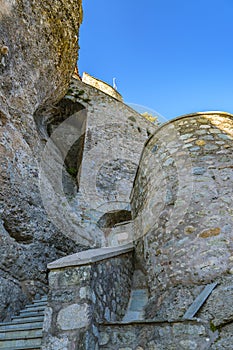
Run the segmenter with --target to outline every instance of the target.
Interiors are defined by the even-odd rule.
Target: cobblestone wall
[[[207,323],[196,322],[192,322],[156,323],[142,323],[126,325],[117,325],[101,326],[100,330],[100,340],[99,342],[101,350],[194,350],[196,349],[201,350],[210,349],[213,342],[216,338],[216,334],[210,330]]]
[[[92,272],[91,287],[93,291],[93,298],[94,318],[97,322],[110,321],[118,321],[122,319],[125,313],[128,304],[131,288],[132,275],[133,271],[132,260],[132,256],[130,254],[104,261],[93,265]]]
[[[165,291],[174,290],[173,287],[183,286],[186,291],[182,293],[189,295],[188,288],[195,285],[203,285],[224,276],[230,276],[233,272],[232,237],[233,220],[232,203],[233,167],[232,158],[233,116],[225,113],[200,113],[195,115],[179,118],[161,127],[149,141],[144,150],[132,197],[133,214],[135,218],[135,232],[138,238],[143,238],[137,247],[138,257],[142,256],[146,263],[150,292],[158,300],[158,295]],[[175,305],[169,304],[168,300],[164,303],[172,309]]]
[[[103,251],[99,249],[101,257],[98,261],[83,264],[79,261],[80,266],[69,266],[70,262],[70,257],[65,258],[64,263],[57,265],[54,262],[49,277],[49,283],[50,289],[48,301],[49,301],[45,317],[44,326],[44,331],[43,350],[69,350],[73,349],[86,350],[93,350],[97,348],[99,333],[98,328],[99,322],[107,322],[120,320],[123,316],[127,307],[130,294],[133,268],[132,263],[132,252],[129,248],[127,253],[120,253],[110,259],[103,256]],[[88,256],[89,250],[80,254]],[[76,261],[80,260],[78,253]]]

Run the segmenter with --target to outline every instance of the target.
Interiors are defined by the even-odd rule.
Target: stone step
[[[6,350],[41,350],[41,344],[39,345],[33,345],[35,346],[27,345],[18,346],[10,347],[5,347],[1,349]]]
[[[148,293],[146,289],[138,289],[136,290],[132,290],[131,295],[131,301],[129,305],[130,310],[133,311],[142,311],[148,301]]]
[[[31,304],[26,305],[25,308],[35,307],[39,306],[43,306],[46,307],[47,305],[47,301],[43,301],[41,302],[35,302]]]
[[[44,318],[44,314],[43,316],[32,317],[24,318],[20,318],[20,317],[15,319],[14,317],[11,322],[6,322],[0,323],[0,327],[6,325],[6,326],[8,325],[17,324],[28,323],[43,322]]]
[[[0,325],[0,333],[5,332],[9,330],[25,330],[42,329],[43,327],[43,322],[39,322],[25,323],[12,323],[11,321],[11,323]]]
[[[7,350],[23,350],[30,349],[32,350],[41,349],[42,335],[43,324],[44,316],[44,312],[47,302],[47,297],[43,297],[42,299],[38,299],[31,304],[25,306],[24,310],[21,310],[19,315],[12,317],[12,321],[8,322],[0,323],[0,349]]]
[[[0,349],[7,350],[12,349],[16,350],[16,349],[20,350],[19,349],[25,350],[26,349],[41,349],[41,337],[37,337],[39,338],[29,339],[21,339],[0,341]]]
[[[41,327],[40,329],[36,328],[38,329],[19,330],[14,329],[10,329],[0,333],[0,341],[4,340],[8,340],[27,339],[32,339],[42,337],[42,331]]]
[[[142,320],[143,318],[142,312],[131,311],[127,311],[127,312],[124,317],[122,321],[124,323],[132,322],[133,321]]]
[[[44,306],[41,310],[41,306],[40,309],[35,308],[31,308],[27,309],[27,308],[21,310],[20,313],[21,314],[37,313],[43,312],[41,313],[43,313],[45,309],[45,308]]]
[[[46,305],[42,306],[26,306],[25,309],[21,310],[21,312],[36,311],[34,312],[39,311],[44,311],[46,306]]]
[[[34,303],[43,301],[47,301],[48,299],[47,295],[45,295],[39,298],[34,299],[33,302]]]
[[[40,316],[44,316],[44,312],[40,311],[34,311],[36,312],[30,311],[26,312],[26,311],[22,312],[19,312],[21,313],[17,316],[13,316],[12,320],[14,320],[20,318],[34,317],[35,315],[35,317]]]
[[[127,311],[122,321],[123,322],[128,322],[132,321],[143,320],[144,314],[144,308],[146,305],[148,301],[148,293],[147,289],[135,289],[131,291],[131,294],[128,306]]]

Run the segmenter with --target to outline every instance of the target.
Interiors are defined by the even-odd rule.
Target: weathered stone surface
[[[232,348],[233,340],[233,323],[229,323],[229,324],[224,325],[226,326],[219,327],[219,335],[215,342],[214,343],[210,348],[212,350],[224,349],[229,350]]]
[[[50,292],[48,299],[50,312],[52,309],[52,320],[51,317],[51,312],[45,314],[45,320],[43,344],[51,344],[50,335],[57,335],[61,338],[63,334],[69,334],[69,340],[68,344],[72,348],[73,344],[79,344],[80,349],[91,350],[98,346],[99,332],[99,323],[113,321],[122,319],[126,311],[129,300],[132,280],[133,268],[133,253],[132,246],[128,247],[108,248],[103,248],[87,251],[76,256],[77,266],[69,266],[69,264],[51,264],[52,269],[49,275]],[[102,343],[107,342],[103,336]],[[69,258],[64,260],[69,263]],[[78,259],[79,256],[84,259]]]
[[[26,295],[22,295],[22,290],[20,285],[18,281],[12,277],[10,280],[8,276],[6,273],[5,278],[1,276],[0,279],[0,296],[1,314],[1,318],[6,320],[10,319],[9,315],[16,309],[18,308],[18,305],[24,303],[26,299]]]
[[[140,245],[137,250],[139,261],[144,254],[148,276],[151,295],[163,294],[171,286],[203,285],[230,273],[232,266],[230,258],[231,254],[232,228],[232,185],[233,181],[232,150],[232,135],[233,121],[232,116],[226,113],[204,113],[190,117],[177,119],[165,125],[158,130],[146,145],[135,183],[132,199],[133,216],[135,220],[136,236],[143,239],[144,249]],[[151,152],[156,144],[157,148],[156,153]],[[192,150],[198,143],[199,149]],[[167,308],[172,309],[171,303]],[[219,138],[223,134],[225,138]],[[174,301],[174,310],[176,306]]]
[[[42,294],[47,292],[46,269],[47,263],[67,254],[82,249],[79,245],[69,239],[52,224],[43,208],[38,187],[38,164],[43,146],[43,142],[39,136],[33,116],[37,110],[55,103],[62,97],[67,89],[77,58],[78,45],[77,41],[78,31],[82,16],[81,1],[67,0],[37,2],[33,0],[26,0],[12,1],[2,0],[0,6],[0,185],[1,189],[0,200],[0,213],[1,217],[0,232],[0,261],[1,291],[0,319],[6,319],[9,315],[18,311],[27,300],[32,298],[38,292]]]
[[[209,320],[213,326],[217,328],[217,327],[221,328],[230,323],[233,322],[233,306],[231,302],[232,298],[233,288],[233,281],[230,277],[225,280],[222,280],[209,297],[204,305],[198,314],[198,317]]]
[[[50,307],[46,307],[45,312],[44,320],[43,325],[43,330],[44,332],[48,332],[51,326],[52,320],[52,308]]]
[[[65,289],[68,291],[74,288],[81,288],[81,287],[86,285],[86,284],[90,283],[91,277],[91,268],[89,265],[85,265],[87,266],[75,267],[68,269],[55,270],[50,273],[49,278],[49,283],[51,290],[56,290],[56,289],[60,290]]]
[[[114,229],[114,225],[123,221],[122,216],[122,211],[128,211],[130,215],[130,195],[140,156],[144,143],[148,138],[158,128],[141,115],[123,103],[92,87],[77,80],[73,80],[65,99],[69,99],[74,103],[78,103],[85,107],[87,115],[87,126],[83,148],[82,166],[78,175],[78,179],[80,191],[77,195],[73,197],[71,204],[79,214],[80,222],[85,229],[98,223],[103,221],[106,214],[114,214],[119,219],[107,227],[103,226],[98,226],[102,235],[102,245],[111,245],[113,240],[111,234]],[[132,241],[132,235],[129,234],[124,243]]]
[[[94,249],[88,250],[65,257],[51,263],[48,266],[49,269],[52,270],[60,268],[64,268],[72,266],[76,267],[94,263],[97,262],[107,259],[113,258],[120,255],[134,251],[133,250],[133,245],[134,244],[130,243],[127,245],[123,245],[119,247],[105,247]]]
[[[43,294],[47,292],[46,279],[46,264],[62,256],[85,249],[86,247],[104,245],[108,243],[105,233],[95,224],[106,211],[125,209],[130,212],[129,196],[141,150],[144,142],[155,129],[154,125],[127,106],[90,86],[79,81],[73,82],[65,99],[61,99],[67,90],[77,59],[78,46],[77,41],[78,31],[82,18],[81,1],[67,0],[59,0],[52,3],[45,1],[39,4],[35,0],[3,1],[1,3],[0,50],[0,110],[0,183],[1,187],[0,204],[1,223],[0,228],[1,241],[0,256],[1,274],[6,280],[14,277],[22,296],[12,309],[7,301],[8,283],[3,287],[4,295],[0,309],[0,317],[5,317],[7,313],[17,311],[27,299],[31,299],[38,291]],[[93,173],[93,160],[97,160],[95,151],[100,146],[98,153],[103,149],[112,151],[112,139],[116,136],[118,141],[115,146],[114,159],[109,159],[116,163],[116,168],[107,161],[104,154],[99,160],[98,166]],[[70,124],[60,138],[53,139],[54,132],[64,120],[78,114],[83,109],[87,110],[87,115],[78,116],[75,125]],[[62,177],[63,192],[55,202],[54,188],[58,183],[55,168],[64,162]],[[69,138],[78,131],[80,137],[63,160],[64,150],[69,144]],[[96,209],[99,205],[90,194],[95,192],[108,208]],[[52,144],[53,161],[44,158],[46,147]],[[42,182],[41,172],[47,161],[50,171]],[[118,192],[114,207],[109,207],[109,201]],[[82,159],[84,149],[84,164],[81,175],[78,173]],[[121,138],[124,149],[119,153],[118,142]],[[113,170],[117,181],[107,174]],[[82,185],[82,195],[76,193]],[[97,185],[97,191],[92,192],[92,187]],[[91,180],[98,174],[97,182]],[[104,196],[102,189],[107,186]],[[85,130],[87,119],[89,128]],[[131,149],[129,157],[126,149]]]
[[[121,256],[117,257],[98,263],[93,266],[93,274],[91,286],[93,291],[94,319],[97,323],[121,320],[126,312],[130,296],[131,287],[132,283],[133,267],[132,252]]]
[[[188,308],[193,302],[203,289],[203,286],[187,287],[189,286],[177,286],[175,287],[169,288],[161,293],[158,289],[157,293],[154,292],[152,297],[147,305],[145,310],[146,318],[150,319],[163,320],[173,320],[178,319],[183,317]]]
[[[58,326],[62,329],[60,330],[70,331],[86,327],[90,324],[89,313],[89,308],[87,304],[73,304],[71,305],[70,305],[65,308],[61,309],[58,315],[57,320]]]
[[[81,1],[65,0],[67,1],[54,1],[52,4],[48,1],[39,2],[26,0],[12,1],[3,0],[1,3],[1,19],[0,39],[1,45],[8,46],[8,53],[5,59],[5,65],[1,64],[1,109],[4,114],[6,110],[11,110],[10,113],[14,112],[16,117],[20,119],[25,112],[32,114],[38,106],[48,100],[53,103],[63,96],[67,88],[77,60],[77,41],[78,31],[82,18]]]
[[[215,338],[212,333],[205,324],[197,323],[190,323],[186,322],[182,323],[174,323],[167,324],[169,323],[159,324],[143,323],[139,324],[102,326],[100,328],[101,349],[106,350],[132,349],[141,350],[173,350],[182,349],[186,350],[195,349],[202,350],[209,349]]]
[[[109,334],[103,331],[103,332],[100,333],[99,341],[99,345],[102,346],[108,344],[108,343],[110,339],[110,338]]]
[[[59,337],[61,338],[50,336],[49,337],[48,341],[45,346],[44,344],[42,347],[42,350],[68,350],[68,348],[69,340],[67,336]]]
[[[49,277],[50,291],[50,304],[54,311],[54,318],[56,318],[56,312],[58,312],[58,324],[64,331],[64,324],[62,327],[60,319],[64,312],[61,308],[61,305],[65,305],[69,302],[75,302],[75,305],[81,305],[85,302],[92,306],[94,322],[116,320],[120,319],[124,316],[129,300],[133,269],[132,262],[132,247],[130,253],[122,248],[102,248],[94,251],[94,256],[90,250],[90,255],[95,257],[91,265],[63,267],[59,271],[54,263],[55,270],[51,271]],[[67,323],[72,322],[68,311],[63,318]],[[48,332],[57,328],[55,319]],[[80,255],[84,257],[88,256],[88,251]],[[97,250],[100,254],[99,260],[97,255]],[[108,253],[104,255],[102,254],[107,251]],[[82,316],[76,319],[82,319]],[[118,251],[118,256],[115,255]],[[73,326],[69,324],[69,327]]]
[[[65,98],[61,100],[59,104],[49,110],[37,112],[36,123],[41,135],[46,139],[50,136],[51,146],[47,141],[46,151],[48,151],[43,159],[43,169],[46,169],[46,176],[43,185],[43,202],[52,219],[61,226],[61,230],[74,239],[77,238],[90,246],[105,245],[111,245],[115,235],[115,225],[124,221],[124,217],[131,218],[129,198],[141,152],[144,143],[151,134],[156,130],[156,126],[126,105],[102,92],[78,80],[73,79]],[[123,237],[120,234],[114,245],[125,243],[132,241],[131,227],[127,227]],[[62,163],[61,154],[64,158],[65,169],[61,169],[60,163]],[[109,220],[108,216],[114,215],[114,221]],[[103,225],[104,220],[110,226]],[[48,177],[51,181],[46,181]]]
[[[50,262],[68,254],[99,245],[117,244],[138,238],[142,241],[137,243],[136,265],[145,267],[147,277],[139,270],[132,279],[134,265],[131,250],[126,250],[121,256],[104,254],[97,259],[93,258],[77,263],[77,256],[61,260],[50,275],[49,305],[45,314],[43,350],[98,349],[127,350],[232,349],[232,281],[233,267],[232,244],[232,168],[232,116],[224,113],[206,113],[178,119],[168,124],[150,139],[145,148],[132,194],[135,223],[131,223],[130,195],[143,144],[155,130],[154,126],[121,102],[79,81],[73,81],[65,98],[61,100],[68,87],[77,57],[77,39],[81,16],[81,1],[67,0],[44,1],[38,4],[35,0],[2,0],[0,6],[0,171],[0,319],[6,319],[37,293],[47,293],[46,265]],[[131,285],[147,287],[147,280],[151,297],[146,309],[146,317],[156,319],[160,323],[120,324],[128,304]],[[207,282],[218,279],[219,285],[199,312],[200,322],[179,322],[186,310]],[[45,163],[49,168],[45,183],[43,204],[38,179],[41,174],[40,163],[48,142],[52,141],[53,162],[46,158]],[[55,203],[53,196],[57,189],[56,163],[61,171],[62,192]],[[67,128],[56,138],[52,137],[65,121],[69,121]],[[70,141],[78,132],[78,137],[66,153]],[[53,210],[46,212],[45,197],[48,205]],[[62,225],[54,225],[61,221]]]
[[[89,75],[88,73],[84,72],[82,76],[82,81],[87,84],[92,86],[101,91],[102,91],[107,94],[122,102],[123,102],[122,96],[121,96],[115,88],[108,84],[104,82]]]

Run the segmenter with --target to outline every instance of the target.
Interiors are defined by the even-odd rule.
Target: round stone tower
[[[232,154],[233,144],[233,116],[227,113],[219,112],[203,112],[180,117],[161,126],[145,145],[131,197],[132,201],[132,210],[135,222],[135,230],[138,258],[143,257],[147,272],[149,288],[151,295],[180,285],[187,286],[200,285],[219,280],[223,276],[231,276],[233,272],[233,164]]]

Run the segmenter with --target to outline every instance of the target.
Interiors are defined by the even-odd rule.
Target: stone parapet
[[[95,78],[88,74],[89,73],[84,72],[82,76],[82,81],[87,84],[99,90],[116,99],[119,101],[123,102],[123,99],[120,93],[110,85],[103,81],[99,79]]]
[[[53,270],[70,267],[73,266],[80,266],[92,264],[108,259],[113,258],[126,253],[132,252],[133,248],[133,244],[129,244],[119,247],[105,247],[94,249],[92,249],[81,252],[67,256],[49,264],[48,265],[49,270]]]
[[[54,263],[50,264],[49,284],[50,290],[48,298],[48,306],[45,317],[44,327],[43,350],[67,350],[75,348],[89,350],[95,349],[98,343],[99,331],[99,323],[119,321],[123,318],[127,307],[130,295],[133,267],[132,257],[133,247],[128,245],[122,248],[106,248],[90,250],[61,259]]]

